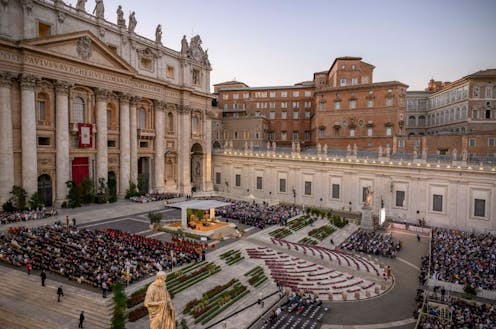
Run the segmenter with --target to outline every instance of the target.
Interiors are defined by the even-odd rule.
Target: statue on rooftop
[[[326,143],[325,145],[324,143],[323,152],[326,156],[327,154],[327,148],[328,148]]]
[[[130,14],[129,19],[129,23],[128,30],[130,33],[134,33],[137,23],[137,21],[135,17],[135,13],[134,11]]]
[[[356,156],[357,156],[358,149],[356,144],[354,144],[353,149],[353,155]]]
[[[76,4],[76,10],[81,11],[85,11],[85,5],[87,1],[88,0],[78,0]]]
[[[467,149],[463,149],[461,155],[462,161],[466,161],[468,160],[468,156]]]
[[[455,147],[452,152],[452,160],[455,161],[457,160],[457,151]]]
[[[381,144],[378,149],[378,157],[382,157],[383,155],[383,149]]]
[[[317,153],[320,154],[322,150],[322,147],[320,143],[318,143],[317,148]]]
[[[121,5],[119,5],[116,14],[117,12],[117,25],[120,27],[125,27],[125,24],[124,13]]]
[[[96,4],[93,13],[97,18],[104,18],[104,7],[103,0],[96,0]]]
[[[385,152],[385,156],[388,157],[390,157],[391,152],[391,148],[390,148],[389,144],[387,144]]]
[[[162,44],[162,29],[160,24],[159,24],[156,29],[155,33],[156,43],[161,44]]]
[[[186,35],[183,35],[183,37],[181,41],[181,54],[185,56],[188,54],[189,47],[188,42],[186,38]]]
[[[349,143],[347,146],[346,155],[349,156],[351,155],[351,146]]]

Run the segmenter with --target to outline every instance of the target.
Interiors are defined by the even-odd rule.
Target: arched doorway
[[[114,171],[109,171],[108,174],[108,178],[107,183],[108,181],[109,197],[109,201],[111,202],[115,202],[117,199],[117,184],[116,175]]]
[[[220,145],[219,141],[214,141],[213,144],[213,149],[216,150],[221,149],[221,143]]]
[[[191,175],[192,191],[201,191],[202,189],[203,162],[203,147],[197,143],[192,146],[191,151],[191,163],[190,165]]]
[[[52,206],[52,185],[51,178],[48,174],[44,174],[38,177],[38,193],[45,206]]]

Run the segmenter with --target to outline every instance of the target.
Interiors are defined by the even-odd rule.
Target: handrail
[[[255,305],[259,305],[259,302],[269,298],[275,295],[280,293],[279,289],[278,291],[273,292],[273,293],[268,295],[245,307],[221,319],[205,328],[206,329],[212,328],[226,320],[238,314]],[[281,297],[279,300],[282,299]],[[250,326],[252,325],[251,323]]]

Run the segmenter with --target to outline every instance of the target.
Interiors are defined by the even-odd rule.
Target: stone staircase
[[[0,329],[31,329],[35,328],[44,329],[62,329],[77,328],[79,321],[80,312],[84,310],[85,314],[84,328],[91,329],[110,329],[113,310],[113,303],[111,297],[103,299],[100,294],[82,289],[75,286],[60,283],[49,278],[46,282],[46,286],[42,288],[40,276],[34,273],[29,276],[24,272],[0,265],[0,312]],[[62,284],[65,295],[60,303],[57,302],[56,288]]]

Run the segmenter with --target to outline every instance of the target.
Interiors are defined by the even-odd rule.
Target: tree
[[[150,219],[150,224],[154,225],[159,224],[162,218],[162,214],[157,212],[149,212],[148,215],[149,221]]]
[[[109,194],[108,187],[105,181],[105,178],[100,177],[98,180],[98,188],[97,192],[95,196],[95,202],[98,203],[104,203],[108,202],[109,198]]]
[[[80,190],[73,181],[68,181],[67,180],[66,185],[69,191],[67,197],[67,207],[72,208],[76,208],[81,206],[81,195]]]
[[[25,189],[19,186],[14,185],[11,192],[9,193],[13,196],[10,199],[10,201],[15,210],[19,211],[20,210],[24,210],[28,207],[26,207],[27,201],[27,193]]]
[[[36,193],[33,193],[29,201],[29,207],[32,209],[37,209],[42,208],[44,207],[44,203],[38,192],[34,192]]]

